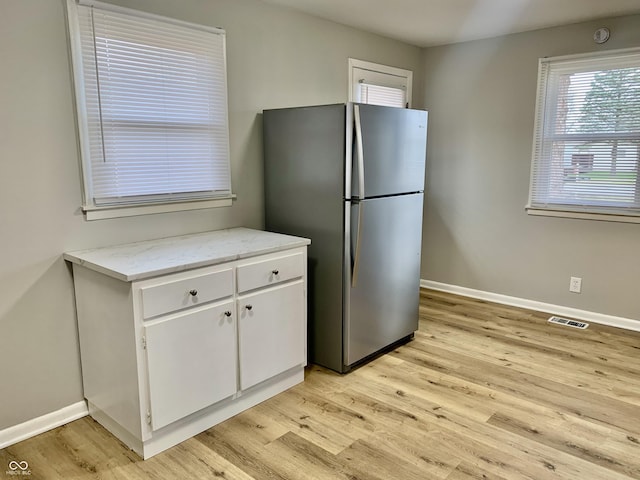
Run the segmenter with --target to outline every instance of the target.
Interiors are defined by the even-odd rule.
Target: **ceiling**
[[[468,41],[607,17],[640,13],[640,0],[262,0],[268,3],[287,7],[319,17],[423,47]]]

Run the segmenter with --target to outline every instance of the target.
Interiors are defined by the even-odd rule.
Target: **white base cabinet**
[[[240,236],[257,235],[263,248],[243,252],[239,259],[193,268],[186,261],[179,272],[145,276],[132,280],[118,278],[125,274],[107,263],[97,264],[94,251],[64,254],[73,263],[84,388],[90,414],[127,445],[146,459],[304,380],[306,360],[306,247],[308,240],[238,228]],[[278,249],[264,247],[270,239],[279,239]],[[283,248],[281,236],[291,240]]]

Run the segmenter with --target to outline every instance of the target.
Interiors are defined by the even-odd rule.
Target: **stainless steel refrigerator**
[[[267,110],[263,114],[264,143],[265,217],[267,230],[308,237],[313,241],[308,251],[309,361],[340,372],[346,372],[381,352],[413,337],[418,325],[419,287],[427,122],[427,111],[349,103],[333,105]]]

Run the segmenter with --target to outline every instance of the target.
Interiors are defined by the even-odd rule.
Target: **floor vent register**
[[[580,329],[584,329],[588,328],[589,324],[587,323],[581,322],[560,317],[553,316],[548,319],[548,322],[557,324],[576,328]]]

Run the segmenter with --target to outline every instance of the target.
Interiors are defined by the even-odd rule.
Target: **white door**
[[[224,303],[174,316],[145,327],[147,353],[152,429],[156,430],[186,416],[232,395],[237,391],[236,334],[233,301]]]
[[[264,290],[254,294],[242,296],[238,301],[239,322],[238,326],[239,342],[240,388],[243,390],[296,366],[305,363],[305,320],[304,283],[298,282]]]

